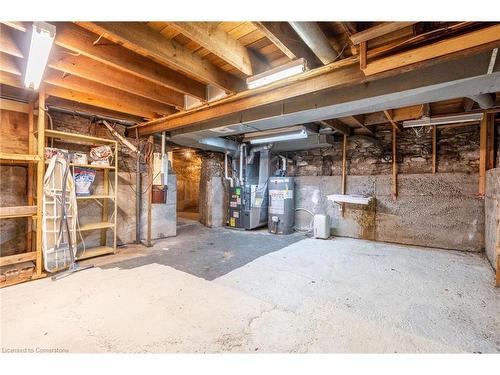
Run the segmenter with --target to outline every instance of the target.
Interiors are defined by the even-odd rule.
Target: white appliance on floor
[[[327,239],[330,237],[330,219],[329,215],[317,214],[314,215],[313,226],[313,234],[314,238]]]

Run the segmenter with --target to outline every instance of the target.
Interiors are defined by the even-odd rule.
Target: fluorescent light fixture
[[[292,128],[260,132],[253,134],[252,133],[245,135],[244,141],[253,144],[259,144],[279,142],[291,140],[303,139],[308,138],[308,133],[307,129],[303,125],[298,127],[294,127]]]
[[[403,128],[426,126],[440,125],[458,123],[474,122],[481,121],[483,117],[483,113],[471,113],[469,114],[465,114],[455,115],[436,117],[428,117],[417,120],[411,120],[403,121]]]
[[[305,59],[301,58],[296,60],[277,67],[271,69],[265,72],[255,75],[251,77],[247,78],[247,85],[248,89],[252,89],[266,85],[301,73],[306,70],[306,64]]]
[[[29,53],[24,82],[25,86],[35,90],[39,87],[44,71],[46,67],[49,55],[55,36],[56,30],[56,26],[43,22],[34,22],[32,32]]]

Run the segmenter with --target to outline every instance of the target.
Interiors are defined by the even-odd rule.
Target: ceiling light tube
[[[277,67],[251,77],[247,78],[247,85],[248,89],[252,89],[266,85],[301,73],[306,70],[306,64],[304,58],[299,59],[291,62]]]
[[[24,82],[26,87],[36,90],[39,86],[46,67],[50,51],[54,41],[56,30],[56,26],[43,22],[34,22],[32,32],[29,53]]]
[[[477,121],[481,121],[483,117],[483,113],[470,113],[468,114],[454,115],[438,117],[424,118],[417,120],[411,120],[403,121],[403,128],[426,126],[441,125],[447,124],[460,123],[472,122]]]
[[[268,135],[266,136],[253,138],[249,140],[250,144],[259,144],[279,142],[292,140],[303,139],[307,138],[308,136],[306,129],[302,129],[298,131],[289,132],[285,132],[273,135]]]

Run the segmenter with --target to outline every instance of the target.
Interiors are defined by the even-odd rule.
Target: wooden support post
[[[103,174],[103,194],[108,197],[110,194],[109,184],[109,180],[110,176],[109,169],[104,169]],[[104,222],[109,222],[108,214],[109,216],[109,199],[105,198],[103,201],[101,221]],[[101,246],[106,246],[107,238],[107,229],[101,229],[100,238],[100,242]],[[116,227],[114,229],[116,232]]]
[[[148,165],[148,197],[147,220],[147,231],[146,246],[152,246],[151,242],[152,238],[152,212],[153,178],[153,155],[152,153]],[[153,144],[154,149],[154,139],[152,135],[148,137],[148,142]]]
[[[485,112],[480,124],[480,152],[479,175],[479,197],[484,198],[486,183],[486,178],[487,156],[487,140],[488,120],[488,116]]]
[[[437,128],[434,124],[434,126],[432,126],[432,172],[434,175],[437,171]]]
[[[37,165],[37,182],[36,189],[37,187],[36,199],[37,203],[36,232],[36,276],[41,276],[43,268],[42,267],[42,237],[43,203],[43,182],[45,166],[44,154],[45,148],[45,87],[42,85],[39,90],[38,110],[37,133],[37,151],[39,158]]]
[[[113,243],[113,252],[116,253],[117,243],[117,227],[118,205],[118,151],[118,144],[119,143],[115,142],[114,147],[114,162],[115,166],[114,173],[114,184],[113,188],[114,204],[114,214],[113,212],[114,220]]]
[[[362,70],[366,69],[367,63],[367,42],[365,41],[366,42],[361,42],[359,45],[359,55],[360,69]]]
[[[29,103],[28,112],[28,153],[32,155],[37,153],[34,146],[35,145],[34,136],[34,112],[33,103]],[[32,206],[34,203],[33,187],[34,167],[33,163],[28,163],[27,170],[27,205]],[[26,237],[27,249],[28,253],[33,251],[33,244],[32,240],[33,230],[33,218],[29,216],[27,224],[27,233]]]
[[[347,135],[344,134],[343,139],[343,144],[342,165],[342,182],[341,189],[342,189],[341,193],[344,194],[346,193],[346,174],[347,176],[346,163],[347,143]],[[342,211],[342,217],[344,217],[345,209],[345,203],[342,203],[341,209]]]
[[[495,117],[495,113],[487,113],[487,148],[486,169],[488,170],[494,168],[495,159],[494,150],[494,144],[495,140],[494,135]]]
[[[397,172],[398,174],[397,167],[397,130],[394,126],[392,129],[392,197],[394,201],[397,199]]]

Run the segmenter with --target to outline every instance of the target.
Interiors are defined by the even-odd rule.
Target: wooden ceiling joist
[[[119,100],[105,96],[98,97],[92,94],[92,95],[74,90],[72,90],[61,87],[48,84],[45,85],[47,95],[65,99],[76,102],[107,109],[114,111],[132,114],[144,118],[154,118],[157,114],[149,111],[142,107],[138,106],[133,106],[127,103],[124,103]]]
[[[0,84],[2,84],[10,86],[17,88],[25,89],[25,88],[20,79],[20,77],[10,73],[0,70]]]
[[[399,53],[383,58],[369,62],[363,72],[367,75],[371,75],[402,67],[445,56],[450,54],[457,53],[475,48],[484,45],[487,49],[491,43],[496,43],[500,42],[500,23],[492,26],[447,39],[407,51]]]
[[[0,71],[1,71],[19,76],[22,74],[18,64],[18,61],[13,57],[4,53],[0,53]]]
[[[237,40],[233,38],[227,33],[217,28],[217,23],[209,22],[173,22],[169,24],[175,29],[190,39],[222,59],[245,75],[250,76],[254,74],[250,54],[247,48]]]
[[[67,53],[60,48],[55,48],[52,54],[53,56],[49,62],[48,66],[53,69],[121,90],[136,95],[162,103],[184,109],[184,94],[156,84],[125,72],[82,55],[76,56]]]
[[[145,57],[139,55],[119,45],[105,41],[104,43],[95,43],[99,36],[80,27],[73,24],[65,23],[58,23],[55,44],[65,48],[77,54],[80,54],[127,73],[165,87],[194,97],[201,100],[206,100],[206,86],[199,82],[164,66]]]
[[[392,111],[392,119],[397,122],[408,120],[420,119],[423,116],[422,105],[416,105],[412,106],[394,109]],[[364,117],[364,122],[367,126],[387,123],[389,121],[386,116],[383,112],[376,112],[374,113],[366,114]]]
[[[254,22],[255,25],[265,34],[268,39],[290,59],[295,60],[293,59],[304,58],[307,62],[309,67],[314,68],[322,65],[321,61],[312,52],[295,32],[288,22]]]
[[[344,135],[349,135],[352,133],[352,129],[350,127],[336,119],[332,119],[330,120],[326,120],[318,121],[318,123],[324,126],[329,127],[339,132]]]
[[[13,35],[10,29],[4,25],[0,25],[0,52],[19,58],[23,58],[24,54],[23,53],[17,44]]]
[[[137,122],[141,121],[141,117],[139,117],[128,114],[90,105],[69,100],[58,97],[52,96],[47,99],[46,103],[48,107],[54,107],[70,111],[77,113],[85,113],[89,115],[95,115],[118,119],[133,122]]]
[[[174,109],[170,106],[121,91],[102,84],[80,78],[80,77],[69,75],[65,76],[60,72],[49,69],[45,75],[44,82],[54,87],[61,88],[79,93],[84,93],[89,100],[85,101],[79,100],[87,104],[98,106],[100,102],[106,103],[109,102],[118,103],[112,109],[102,104],[102,107],[136,115],[147,118],[153,118],[174,112]],[[71,99],[66,95],[60,97]]]
[[[125,47],[139,54],[152,58],[161,63],[205,83],[209,83],[223,89],[228,92],[235,92],[240,91],[243,87],[243,82],[234,76],[222,70],[178,43],[174,40],[168,40],[156,31],[141,23],[119,22],[78,22],[79,25],[91,31]]]
[[[353,44],[357,45],[363,42],[366,42],[370,40],[390,33],[413,25],[418,22],[386,22],[381,24],[362,31],[351,35],[350,38]]]
[[[16,30],[23,32],[26,32],[29,26],[30,25],[26,22],[10,21],[1,21],[0,23],[1,23]]]

